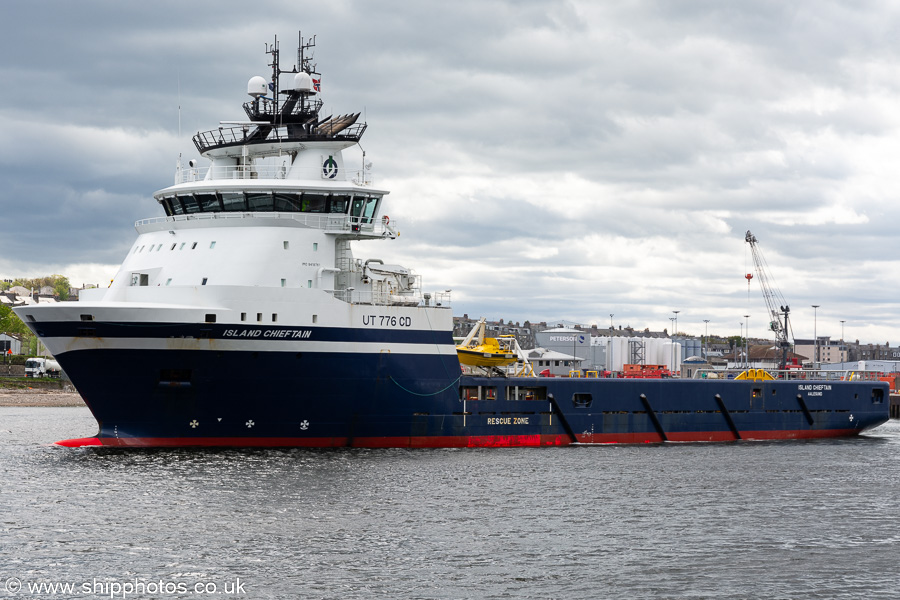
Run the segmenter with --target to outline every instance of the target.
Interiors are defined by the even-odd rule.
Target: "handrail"
[[[363,217],[354,217],[349,215],[341,214],[298,213],[290,212],[210,212],[208,213],[195,213],[143,219],[135,222],[135,227],[164,223],[191,221],[245,219],[289,219],[309,227],[323,230],[327,232],[343,232],[390,237],[396,235],[396,222],[385,223],[384,219],[370,220]]]
[[[196,133],[192,138],[197,149],[201,154],[211,149],[232,146],[247,144],[310,141],[322,141],[335,140],[358,141],[367,127],[367,123],[357,123],[335,133],[322,133],[317,128],[316,133],[309,133],[304,131],[299,127],[272,127],[264,136],[260,135],[268,125],[256,126],[220,127],[216,129]]]
[[[323,180],[321,167],[297,167],[284,164],[255,164],[251,165],[236,165],[205,167],[177,167],[174,182],[176,184],[205,181],[240,180],[311,180],[316,181]],[[374,182],[371,170],[345,170],[338,181],[348,181],[360,186],[370,186]]]
[[[329,290],[327,292],[337,299],[351,304],[408,306],[412,307],[423,306],[420,290],[414,290],[410,293],[398,294],[393,294],[386,292],[382,292],[363,290],[346,289],[342,290]]]
[[[879,376],[884,374],[880,371],[861,371],[857,369],[837,370],[807,369],[787,369],[783,370],[771,369],[750,369],[754,371],[766,373],[776,380],[815,381],[877,381]],[[747,368],[733,368],[720,370],[706,368],[694,370],[693,379],[734,379],[744,373],[748,373]],[[745,379],[754,380],[762,380],[758,377],[745,377]]]

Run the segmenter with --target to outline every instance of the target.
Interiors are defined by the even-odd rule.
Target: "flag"
[[[321,79],[312,79],[314,90],[317,92],[321,92],[320,83]]]

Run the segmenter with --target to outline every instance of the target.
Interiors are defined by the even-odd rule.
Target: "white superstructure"
[[[304,53],[314,44],[301,41],[297,65],[290,71],[280,70],[278,44],[267,47],[274,68],[270,83],[256,75],[248,83],[247,121],[223,121],[218,128],[193,136],[198,152],[211,163],[202,167],[197,160],[178,161],[174,184],[153,194],[166,215],[136,222],[138,236],[108,288],[81,290],[80,302],[50,311],[42,305],[21,313],[27,323],[83,321],[82,333],[74,338],[49,336],[48,349],[53,353],[125,342],[98,341],[90,322],[144,322],[366,328],[388,324],[404,329],[451,330],[452,318],[447,297],[434,298],[439,310],[422,291],[419,276],[405,266],[386,264],[376,256],[356,259],[351,245],[356,241],[396,239],[397,223],[382,214],[382,200],[389,193],[372,185],[371,166],[363,161],[356,170],[347,167],[342,151],[357,145],[367,126],[354,114],[321,117],[320,76]],[[452,346],[427,351],[452,355]],[[409,344],[384,351],[412,351]],[[186,344],[202,348],[202,340]]]

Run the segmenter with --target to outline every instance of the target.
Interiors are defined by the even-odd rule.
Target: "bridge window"
[[[359,197],[354,197],[352,201],[351,214],[354,217],[358,217],[362,223],[371,223],[375,213],[379,198],[375,197],[371,198]]]
[[[300,199],[297,194],[281,193],[274,193],[274,210],[278,212],[299,212],[300,208]]]
[[[378,198],[369,198],[366,203],[366,205],[363,216],[365,223],[371,223],[373,219],[378,201]]]
[[[167,216],[190,214],[201,212],[240,212],[244,211],[267,212],[299,212],[341,214],[347,214],[351,203],[350,195],[333,195],[323,192],[313,193],[288,192],[269,190],[253,190],[246,192],[225,191],[220,193],[208,192],[173,195],[158,199]],[[369,223],[373,219],[378,198],[359,197],[355,202],[355,215]]]
[[[306,193],[302,195],[301,204],[301,212],[321,213],[325,213],[327,196],[323,194],[314,194]]]
[[[254,211],[272,211],[274,208],[274,202],[272,192],[247,192],[246,194],[249,210]]]
[[[222,192],[222,200],[224,211],[243,211],[247,210],[244,194],[241,192]]]
[[[206,212],[217,212],[222,210],[218,195],[214,193],[206,193],[202,194],[196,194],[194,195],[200,206],[201,211]]]
[[[191,195],[182,195],[178,196],[178,200],[182,203],[185,213],[190,214],[200,212],[200,207],[198,202],[196,198]]]
[[[346,214],[349,206],[350,198],[347,196],[336,196],[329,199],[329,213]]]

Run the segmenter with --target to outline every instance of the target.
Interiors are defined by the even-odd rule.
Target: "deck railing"
[[[783,370],[767,369],[730,368],[725,370],[705,369],[697,369],[693,375],[693,379],[733,379],[742,373],[755,370],[764,371],[777,380],[842,381],[876,381],[884,374],[878,371],[846,370],[798,369],[789,369]]]
[[[290,219],[311,228],[320,229],[329,232],[363,233],[369,236],[389,236],[396,235],[396,220],[386,224],[383,219],[370,220],[363,217],[357,217],[341,214],[325,214],[282,212],[213,212],[150,218],[136,221],[135,227],[163,223],[183,222],[213,220],[254,219],[268,220],[275,219]]]
[[[392,294],[383,292],[369,291],[363,291],[352,289],[346,289],[344,290],[334,290],[327,292],[337,299],[351,304],[374,305],[388,306],[392,305],[409,306],[424,306],[421,294],[417,292],[406,294]]]
[[[287,127],[271,127],[267,125],[254,125],[231,127],[220,127],[216,129],[197,133],[192,137],[198,151],[202,153],[215,148],[248,144],[308,141],[319,141],[338,140],[359,141],[367,126],[365,123],[358,123],[334,132],[328,130],[327,126],[316,128],[313,133],[306,132],[299,128]],[[264,130],[270,128],[268,132]]]
[[[246,180],[288,180],[319,181],[350,181],[356,185],[369,186],[375,182],[371,170],[345,170],[333,179],[323,176],[321,168],[315,167],[304,168],[298,167],[290,167],[285,164],[256,164],[252,165],[234,165],[210,167],[180,167],[176,169],[174,184],[208,181]]]

